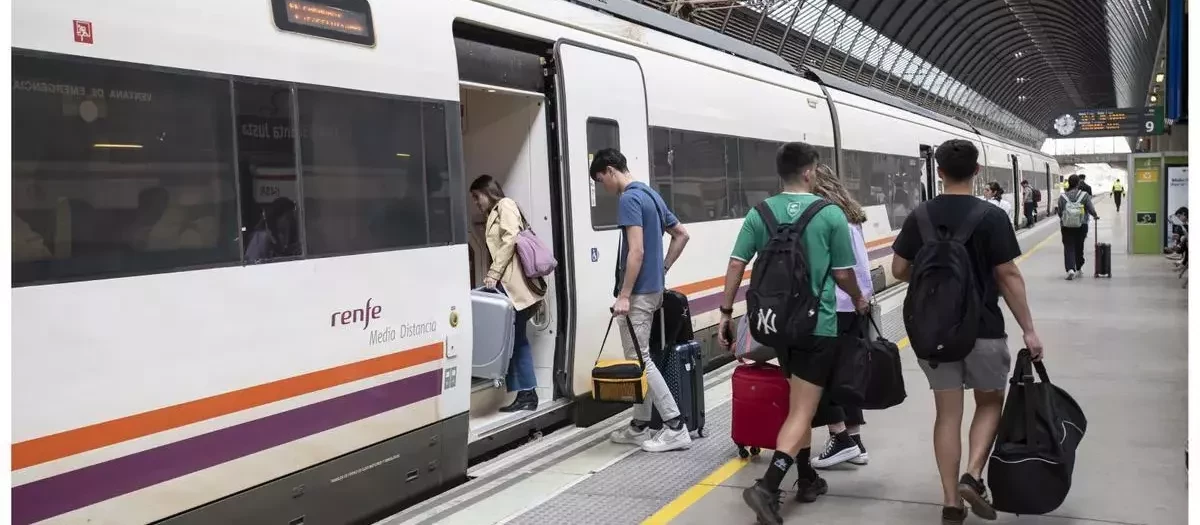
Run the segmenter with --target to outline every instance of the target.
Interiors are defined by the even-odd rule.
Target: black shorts
[[[845,337],[866,338],[866,323],[864,318],[853,312],[837,312],[839,337],[814,336],[812,342],[805,347],[793,348],[786,352],[779,352],[777,357],[782,368],[790,376],[795,376],[808,382],[823,388],[827,386],[836,365],[840,343]]]
[[[781,368],[790,376],[794,376],[820,387],[824,388],[828,385],[838,360],[839,337],[813,336],[812,341],[803,347],[794,347],[782,352],[777,351],[777,355]]]

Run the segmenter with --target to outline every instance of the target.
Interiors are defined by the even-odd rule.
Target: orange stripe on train
[[[443,356],[443,343],[439,342],[416,348],[283,379],[116,419],[25,441],[12,445],[12,470],[17,470],[183,426],[367,378],[438,360]]]

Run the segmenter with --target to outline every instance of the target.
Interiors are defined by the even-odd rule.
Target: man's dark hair
[[[1075,189],[1079,186],[1079,184],[1081,177],[1077,175],[1070,175],[1067,180],[1068,186],[1068,190]]]
[[[777,173],[784,181],[795,181],[804,170],[815,166],[819,159],[819,151],[813,146],[803,142],[790,142],[782,145],[777,151],[776,158]]]
[[[612,148],[604,148],[595,153],[589,169],[589,177],[593,178],[600,173],[605,171],[611,167],[623,173],[628,173],[627,158],[619,151]]]
[[[1029,185],[1029,181],[1027,180],[1022,180],[1021,183],[1022,186],[1027,186]]]
[[[1080,173],[1078,176],[1079,180],[1084,181],[1086,180],[1086,174]]]
[[[977,173],[979,152],[975,145],[969,141],[961,139],[953,139],[944,142],[938,146],[935,152],[935,158],[944,175],[955,182],[964,182],[969,180]]]

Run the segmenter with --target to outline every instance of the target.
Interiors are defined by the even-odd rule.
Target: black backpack
[[[981,293],[971,258],[966,245],[980,220],[989,210],[990,204],[979,201],[953,234],[936,229],[930,220],[927,203],[920,206],[914,211],[923,244],[913,261],[910,281],[903,308],[904,323],[911,346],[916,356],[935,367],[941,362],[962,361],[975,346],[983,307]]]
[[[816,214],[831,203],[823,198],[810,203],[795,223],[780,225],[764,200],[754,208],[763,221],[770,236],[764,247],[758,251],[752,271],[750,285],[746,295],[750,331],[754,339],[765,346],[782,349],[799,345],[811,339],[818,320],[820,296],[813,291],[803,237],[806,227]],[[830,270],[827,270],[822,285],[829,279]]]
[[[1040,190],[1034,188],[1033,193],[1033,198],[1035,203],[1040,202],[1041,202],[1042,196]]]

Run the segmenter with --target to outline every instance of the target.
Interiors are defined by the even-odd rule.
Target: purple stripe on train
[[[12,518],[14,524],[26,525],[72,511],[341,426],[437,396],[441,393],[442,371],[438,369],[207,433],[18,486],[12,489]]]

